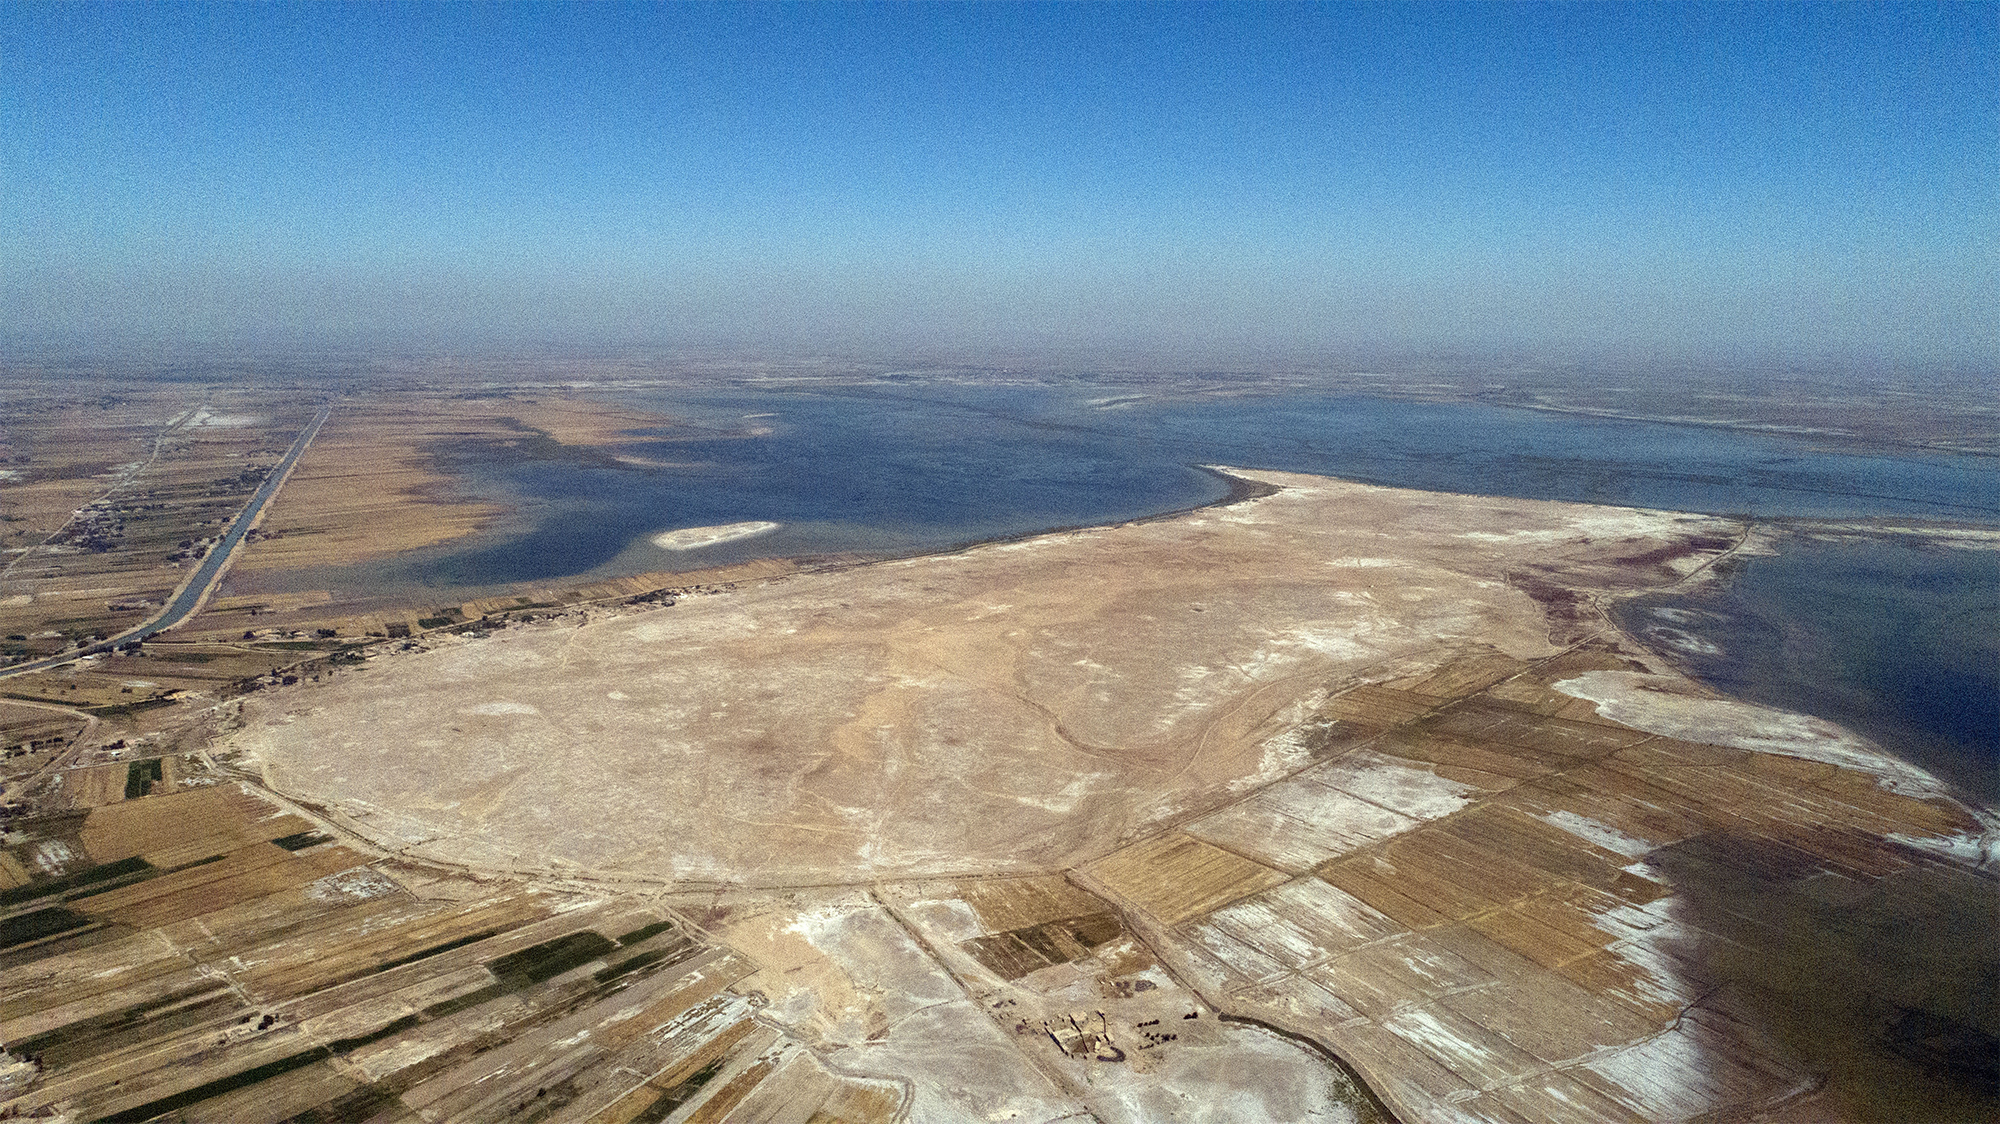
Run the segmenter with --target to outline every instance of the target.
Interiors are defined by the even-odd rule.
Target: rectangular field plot
[[[1256,857],[1270,865],[1298,873],[1363,846],[1410,829],[1419,820],[1336,788],[1313,775],[1303,774],[1264,789],[1220,811],[1190,823],[1185,829],[1192,836]]]
[[[1429,764],[1438,773],[1489,790],[1500,790],[1573,764],[1573,758],[1512,745],[1474,742],[1440,734],[1434,730],[1419,726],[1393,731],[1375,744],[1377,753]]]
[[[1381,728],[1397,726],[1421,716],[1440,705],[1441,700],[1436,697],[1379,686],[1360,686],[1331,698],[1318,709],[1321,715],[1356,724]]]
[[[1119,937],[1125,931],[1116,913],[1100,911],[1092,913],[1015,929],[964,942],[960,946],[996,975],[1005,980],[1012,980],[1045,967],[1076,960],[1094,948]]]
[[[431,898],[414,896],[392,876],[401,868],[331,841],[328,831],[245,791],[211,788],[116,802],[30,824],[44,843],[75,854],[1,901],[0,1039],[39,1061],[34,1082],[0,1095],[0,1114],[49,1115],[59,1107],[81,1119],[290,1120],[441,1119],[492,1120],[711,1118],[754,1110],[776,1119],[892,1120],[904,1108],[899,1086],[851,1079],[820,1068],[777,1032],[755,1024],[750,999],[731,990],[757,966],[701,938],[655,902],[417,874]],[[1096,913],[1039,923],[1025,931],[1061,953],[1122,931],[1103,905],[1056,880],[991,899],[1023,916],[1089,903]],[[176,870],[163,857],[197,853]]]
[[[1595,758],[1648,739],[1653,735],[1623,727],[1542,716],[1474,699],[1456,705],[1424,723],[1424,729],[1476,744],[1497,743],[1569,758]]]
[[[1085,867],[1086,873],[1120,896],[1169,925],[1289,880],[1284,872],[1221,849],[1177,831],[1136,844]]]
[[[168,756],[119,762],[68,770],[63,773],[63,790],[68,808],[85,809],[147,796],[166,795],[175,792],[184,773],[183,762],[177,754]]]
[[[1439,700],[1455,699],[1486,690],[1502,680],[1526,670],[1531,665],[1499,652],[1490,649],[1460,656],[1430,671],[1385,682],[1381,686]]]
[[[1553,678],[1626,663],[1613,653],[1581,651],[1509,674],[1498,660],[1454,678],[1453,663],[1344,696],[1351,712],[1387,727],[1366,747],[1315,765],[1184,825],[1184,834],[1271,867],[1312,873],[1241,898],[1161,887],[1178,861],[1198,871],[1201,859],[1169,835],[1103,860],[1091,874],[1159,915],[1179,920],[1153,940],[1167,960],[1243,1014],[1307,1033],[1342,1054],[1405,1119],[1655,1121],[1786,1102],[1811,1082],[1723,1003],[1703,1003],[1715,990],[1714,947],[1784,948],[1782,927],[1749,897],[1702,917],[1675,889],[1690,882],[1747,887],[1808,887],[1829,917],[1845,917],[1829,903],[1869,901],[1867,886],[1896,879],[1934,893],[1980,876],[1950,867],[1940,840],[1984,838],[1975,815],[1949,800],[1899,792],[1860,767],[1658,737],[1611,722],[1548,687]],[[1814,941],[1838,941],[1845,921],[1821,919],[1811,928]],[[1444,696],[1469,685],[1486,693],[1452,702]],[[1435,691],[1438,709],[1415,709]]]
[[[960,882],[953,886],[954,894],[976,913],[982,926],[991,934],[1038,925],[1046,922],[1100,912],[1104,907],[1102,901],[1057,876],[1042,876]]]
[[[230,786],[221,785],[105,805],[92,810],[82,829],[81,838],[93,858],[102,863],[133,856],[144,856],[157,867],[169,868],[230,851],[242,846],[296,835],[313,827],[309,822],[281,811],[275,805]]]

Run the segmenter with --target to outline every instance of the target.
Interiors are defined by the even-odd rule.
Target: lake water
[[[1328,396],[1145,399],[1104,405],[1102,388],[929,386],[631,396],[695,424],[639,435],[617,453],[664,468],[553,461],[464,464],[479,488],[522,505],[524,527],[510,536],[441,554],[413,556],[376,579],[446,588],[716,564],[754,557],[921,551],[1069,525],[1109,522],[1212,502],[1226,492],[1223,482],[1190,466],[1211,462],[1293,470],[1417,488],[1769,516],[1902,515],[2000,521],[2000,466],[1982,458],[1871,455],[1815,447],[1797,439],[1722,429],[1616,421],[1487,406]],[[748,521],[777,521],[779,532],[688,554],[661,552],[644,541],[660,530]]]
[[[1634,599],[1618,606],[1618,624],[1663,651],[1688,673],[1733,696],[1829,718],[1875,739],[1989,804],[2000,805],[2000,551],[1954,549],[1914,535],[1844,536],[1828,541],[1803,531],[1782,542],[1779,555],[1749,559],[1730,579],[1677,596]]]
[[[2000,463],[1991,458],[1857,451],[1796,437],[1719,428],[1622,421],[1497,407],[1332,395],[1139,396],[1128,387],[1018,385],[968,386],[886,380],[870,385],[623,396],[689,423],[635,435],[614,453],[641,464],[482,458],[479,448],[450,451],[477,490],[516,502],[523,516],[514,533],[312,580],[352,586],[432,589],[437,595],[501,584],[717,565],[762,556],[907,554],[1066,526],[1112,522],[1209,503],[1227,494],[1225,483],[1193,466],[1215,463],[1309,472],[1404,487],[1771,517],[1903,517],[2000,525]],[[1990,799],[1999,794],[2000,733],[1994,730],[1993,601],[2000,584],[2000,556],[1889,542],[1841,545],[1794,537],[1781,557],[1749,563],[1721,593],[1706,594],[1686,632],[1707,635],[1718,656],[1676,659],[1730,692],[1852,724]],[[778,530],[701,549],[670,553],[649,540],[663,530],[756,521],[779,523]]]

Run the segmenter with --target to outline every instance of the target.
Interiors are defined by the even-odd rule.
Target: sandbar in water
[[[652,536],[651,542],[662,549],[674,551],[688,551],[762,535],[778,529],[782,524],[766,521],[750,521],[720,525],[686,528],[663,532]]]

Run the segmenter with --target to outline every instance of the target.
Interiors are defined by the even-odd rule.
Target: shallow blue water
[[[1443,404],[1328,398],[1281,401],[1257,400],[1158,411],[1158,432],[1181,450],[1223,448],[1235,462],[1320,472],[1398,486],[1723,513],[1810,516],[1919,513],[1944,518],[2000,519],[2000,465],[1978,459],[1931,456],[1874,456],[1818,448],[1794,438],[1709,427],[1619,421],[1473,404]]]
[[[1615,421],[1472,404],[1439,404],[1344,396],[1162,398],[1100,408],[1103,388],[925,386],[649,396],[641,402],[698,424],[635,435],[623,455],[691,467],[634,469],[558,462],[502,463],[475,470],[482,486],[526,504],[529,528],[511,538],[405,564],[397,578],[428,586],[476,586],[604,572],[696,567],[757,557],[831,553],[906,553],[1068,525],[1109,522],[1206,503],[1224,495],[1224,484],[1190,467],[1208,462],[1313,472],[1408,487],[1726,513],[1808,516],[1902,515],[2000,521],[2000,463],[1971,457],[1870,455],[1818,448],[1794,438],[1712,428]],[[647,547],[642,537],[661,530],[751,520],[784,523],[777,534],[675,556]]]
[[[629,457],[690,467],[634,468],[551,462],[502,464],[476,470],[487,486],[531,503],[538,526],[521,536],[406,567],[408,576],[423,584],[474,585],[564,577],[578,573],[691,568],[757,557],[855,553],[892,554],[916,552],[1063,526],[1111,522],[1210,502],[1228,492],[1223,481],[1110,431],[1082,431],[1042,414],[1043,402],[981,395],[974,404],[836,395],[715,394],[650,400],[647,404],[703,424],[640,435],[616,451]],[[767,520],[783,524],[777,533],[688,553],[663,552],[645,544],[645,537],[664,529]]]
[[[1913,536],[1885,536],[1830,542],[1791,538],[1776,556],[1752,558],[1731,579],[1678,596],[1636,599],[1619,606],[1619,625],[1665,652],[1687,671],[1727,694],[1832,719],[1882,743],[1988,803],[2000,803],[2000,552],[1943,548]]]
[[[620,467],[548,460],[467,466],[479,489],[520,504],[521,529],[471,546],[411,555],[388,564],[310,577],[316,584],[434,588],[442,602],[464,589],[518,582],[709,566],[755,557],[919,552],[1057,527],[1111,522],[1198,505],[1226,495],[1225,483],[1191,466],[1213,463],[1320,473],[1393,486],[1771,517],[1896,516],[2000,524],[2000,463],[1991,458],[1857,452],[1784,435],[1594,418],[1489,406],[1326,395],[1132,398],[1130,388],[884,384],[853,387],[629,396],[689,424],[634,435],[617,453],[674,467]],[[1916,555],[1911,547],[1877,546],[1868,558],[1799,539],[1782,556],[1743,568],[1706,624],[1725,655],[1689,667],[1733,693],[1851,723],[1989,797],[1999,795],[2000,736],[1990,718],[2000,679],[1988,664],[1991,646],[1962,643],[1966,629],[1995,627],[1990,607],[2000,583],[2000,555]],[[659,550],[647,538],[662,530],[757,520],[783,524],[770,534],[682,554]],[[1752,634],[1779,621],[1787,639],[1768,657]]]

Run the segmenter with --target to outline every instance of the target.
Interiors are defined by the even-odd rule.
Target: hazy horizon
[[[1481,6],[8,6],[1,15],[0,349],[16,356],[620,352],[682,349],[947,358],[1071,357],[1248,365],[1359,355],[1493,355],[1546,363],[1662,363],[1990,372],[2000,367],[1994,248],[2000,10],[1986,5]]]

